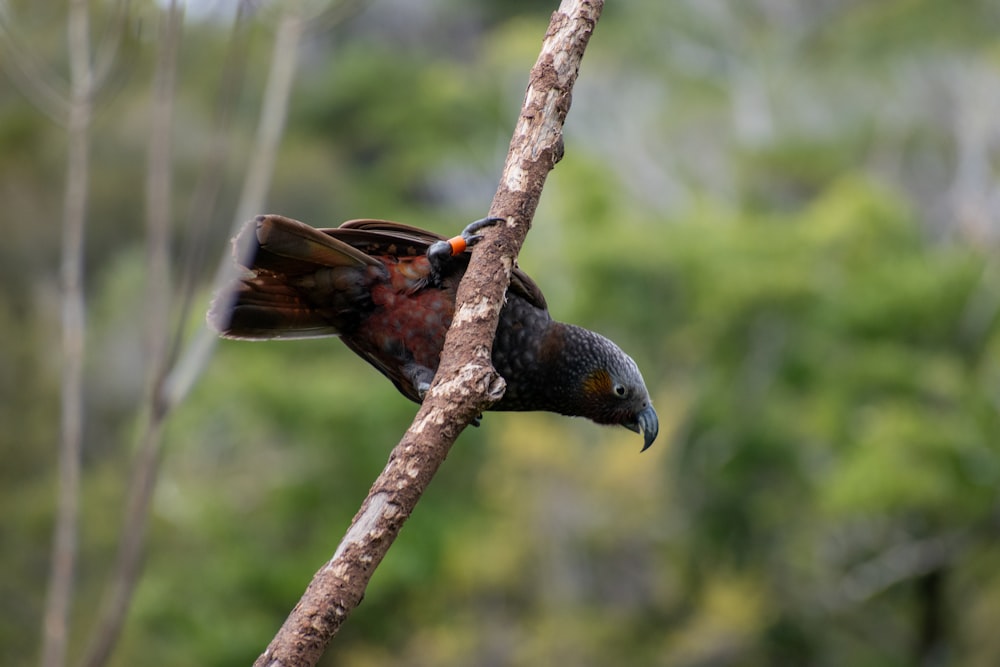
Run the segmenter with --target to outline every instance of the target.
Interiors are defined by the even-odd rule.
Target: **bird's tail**
[[[357,301],[367,297],[369,278],[383,269],[378,261],[354,247],[303,223],[277,215],[263,215],[247,223],[233,241],[236,262],[247,269],[231,286],[217,292],[208,314],[209,325],[225,337],[254,340],[282,338],[303,338],[337,335],[350,323],[351,313],[356,311]]]

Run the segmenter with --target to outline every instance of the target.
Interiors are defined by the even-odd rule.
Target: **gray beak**
[[[649,405],[639,413],[635,422],[630,424],[625,424],[626,427],[636,432],[644,435],[644,445],[641,451],[644,451],[650,447],[657,436],[659,427],[658,417],[651,404]]]

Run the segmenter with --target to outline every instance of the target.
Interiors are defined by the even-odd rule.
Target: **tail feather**
[[[234,251],[240,264],[248,268],[248,272],[216,295],[208,314],[208,324],[226,338],[257,340],[284,338],[305,338],[338,335],[346,321],[344,311],[349,309],[334,296],[328,300],[329,307],[320,307],[307,298],[311,290],[334,290],[354,286],[360,278],[351,279],[358,269],[368,266],[381,266],[378,261],[356,248],[300,222],[277,215],[265,215],[248,222],[234,240]],[[317,285],[317,278],[325,279],[325,284]]]
[[[340,332],[327,316],[302,299],[300,295],[279,276],[267,273],[262,273],[237,283],[232,289],[220,293],[213,302],[208,317],[210,326],[226,338],[250,340],[262,340],[288,338],[306,338],[336,335]]]

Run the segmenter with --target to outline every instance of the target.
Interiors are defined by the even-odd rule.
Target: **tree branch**
[[[505,384],[491,364],[492,344],[511,272],[537,206],[547,174],[562,155],[562,129],[582,56],[603,7],[603,0],[564,0],[552,17],[539,56],[530,74],[528,88],[490,214],[507,219],[507,224],[487,229],[472,255],[469,268],[459,287],[454,318],[448,333],[436,378],[413,422],[393,452],[330,561],[321,568],[264,653],[255,661],[255,667],[314,666],[349,614],[359,604],[370,579],[461,431],[475,416],[502,396]]]
[[[125,503],[126,511],[118,551],[105,593],[102,608],[82,662],[85,667],[99,667],[107,662],[119,638],[141,569],[141,558],[151,502],[160,463],[163,427],[167,412],[163,407],[160,395],[167,362],[171,280],[170,276],[169,239],[171,220],[171,150],[177,58],[183,23],[183,7],[175,0],[161,10],[160,45],[154,77],[151,104],[150,144],[147,159],[146,202],[147,242],[146,330],[145,340],[148,383],[140,442]]]
[[[234,236],[245,222],[261,210],[269,191],[278,149],[285,125],[299,53],[299,44],[307,23],[302,11],[302,3],[288,3],[281,16],[276,33],[269,73],[266,84],[250,163],[246,172],[231,229]],[[175,406],[186,396],[205,367],[218,340],[218,334],[203,325],[165,379],[162,394],[165,410]],[[213,283],[218,286],[225,285],[238,274],[238,268],[233,264],[230,256],[225,254]]]
[[[152,126],[147,179],[147,203],[149,266],[147,353],[150,380],[139,445],[125,503],[125,515],[119,547],[98,622],[81,666],[99,667],[107,663],[118,640],[140,575],[146,529],[162,456],[163,433],[167,417],[187,393],[205,364],[217,336],[201,329],[178,363],[172,363],[184,328],[178,327],[173,342],[167,336],[170,293],[168,255],[170,173],[170,130],[172,126],[173,96],[176,62],[183,22],[183,5],[173,0],[162,11],[163,29],[152,102]],[[268,192],[274,162],[283,129],[297,60],[299,39],[304,24],[296,3],[282,15],[277,34],[251,163],[244,182],[236,219],[241,221],[251,215],[245,211],[259,210]],[[236,19],[237,27],[242,20],[242,8]]]
[[[77,551],[80,475],[83,432],[83,368],[85,341],[85,309],[83,285],[84,238],[89,170],[89,133],[93,88],[90,61],[89,12],[86,0],[75,0],[69,4],[67,35],[71,80],[71,89],[67,121],[67,168],[62,239],[61,281],[62,295],[62,351],[61,428],[58,501],[50,577],[44,619],[41,664],[45,667],[60,667],[65,664],[70,609]]]

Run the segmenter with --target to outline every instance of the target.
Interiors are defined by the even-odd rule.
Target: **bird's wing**
[[[248,223],[234,241],[238,254],[245,243],[256,249],[245,266],[293,275],[309,272],[324,267],[341,267],[379,265],[378,261],[356,247],[299,221],[277,215],[263,215]],[[244,240],[241,236],[253,234],[252,238]],[[238,257],[242,264],[243,257]]]
[[[358,219],[345,222],[336,228],[319,230],[324,233],[350,244],[366,253],[373,255],[414,256],[425,254],[430,244],[447,238],[432,232],[401,223],[376,219]]]
[[[425,254],[429,246],[435,242],[448,239],[443,235],[404,224],[380,219],[359,219],[346,222],[336,228],[318,230],[351,245],[367,254],[374,255],[413,256]],[[543,310],[547,310],[547,305],[540,288],[525,272],[515,266],[512,273],[510,289],[533,305]],[[467,262],[470,250],[466,250],[463,254]]]

